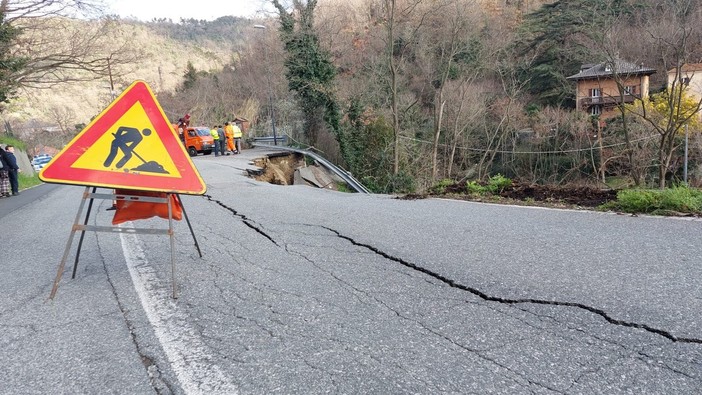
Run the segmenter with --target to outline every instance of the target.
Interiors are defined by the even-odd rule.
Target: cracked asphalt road
[[[243,176],[248,160],[261,153],[252,150],[235,157],[199,157],[194,160],[208,185],[207,196],[182,196],[204,256],[199,258],[185,223],[176,224],[176,275],[180,299],[168,300],[171,281],[169,243],[161,235],[122,240],[115,234],[88,234],[75,281],[66,274],[54,303],[46,300],[83,188],[63,187],[0,218],[2,228],[39,223],[42,232],[3,233],[2,245],[32,246],[3,258],[0,301],[0,365],[9,372],[0,389],[4,393],[121,393],[237,393],[248,394],[301,393],[698,394],[702,388],[702,270],[701,221],[493,205],[432,199],[412,201],[259,183]],[[91,222],[102,225],[112,218],[102,202]],[[162,220],[147,220],[138,226],[162,227]]]

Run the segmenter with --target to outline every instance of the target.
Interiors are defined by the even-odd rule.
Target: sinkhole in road
[[[275,153],[262,158],[254,159],[254,163],[260,170],[249,170],[249,175],[256,179],[256,180],[278,185],[293,185],[295,170],[305,166],[304,155],[297,153]]]
[[[255,170],[247,170],[250,176],[257,180],[279,185],[301,185],[337,191],[342,190],[344,191],[349,190],[344,181],[329,169],[321,165],[315,160],[301,153],[292,153],[286,152],[270,154],[265,157],[254,160],[254,164],[259,168]]]

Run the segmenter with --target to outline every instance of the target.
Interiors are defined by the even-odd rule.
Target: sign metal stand
[[[145,82],[136,80],[129,87],[78,134],[40,171],[39,178],[45,182],[74,185],[85,185],[85,190],[50,293],[50,300],[55,297],[76,233],[80,230],[80,235],[71,278],[75,278],[86,231],[141,234],[166,234],[170,238],[173,299],[177,298],[175,258],[175,245],[173,221],[182,219],[180,213],[184,215],[199,255],[203,256],[179,194],[203,195],[206,190],[206,185],[151,90]],[[88,225],[95,199],[151,203],[159,207],[150,214],[169,220],[167,229]],[[96,188],[127,190],[123,193],[96,193]],[[138,192],[155,192],[157,196],[141,196]],[[125,214],[130,213],[128,205],[120,205]],[[167,217],[163,211],[163,204],[167,204]],[[146,218],[138,215],[131,217],[126,218]],[[87,211],[83,217],[87,200]]]
[[[170,238],[172,283],[172,298],[177,299],[177,290],[175,272],[175,244],[173,226],[173,209],[171,196],[175,195],[179,202],[200,257],[203,257],[200,248],[179,194],[166,193],[166,197],[153,197],[123,194],[112,194],[96,193],[96,186],[90,192],[90,187],[86,187],[73,224],[70,235],[65,248],[49,298],[53,300],[56,294],[60,280],[61,280],[76,232],[81,232],[73,268],[72,278],[75,278],[82,245],[86,231],[117,233],[144,234],[167,234]],[[89,218],[93,205],[94,199],[113,200],[127,200],[137,202],[164,203],[168,205],[168,229],[143,228],[131,228],[112,226],[104,226],[88,225]],[[79,224],[87,200],[89,200],[88,207],[83,224]]]

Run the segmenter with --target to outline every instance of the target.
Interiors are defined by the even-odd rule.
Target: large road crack
[[[480,350],[469,347],[434,329],[426,325],[419,320],[411,318],[392,307],[373,294],[356,287],[352,284],[335,275],[331,270],[327,270],[302,253],[294,251],[286,247],[288,252],[299,256],[309,262],[318,269],[326,273],[338,282],[354,291],[350,292],[361,303],[366,303],[355,292],[362,294],[372,299],[381,306],[403,320],[411,321],[420,327],[426,332],[438,337],[458,348],[471,353],[484,360],[497,366],[509,372],[531,384],[547,389],[554,392],[562,393],[556,389],[543,383],[536,382],[525,375],[513,369],[498,361],[483,354],[484,350]],[[501,375],[506,378],[513,381],[519,385],[523,385],[517,379],[506,374]],[[397,367],[403,368],[398,363]],[[430,383],[424,382],[428,385]]]
[[[336,230],[322,225],[321,227],[335,234],[340,238],[348,241],[356,246],[365,248],[387,259],[400,264],[406,267],[425,274],[434,278],[453,288],[459,289],[470,293],[486,301],[496,302],[504,304],[514,305],[519,304],[531,304],[577,308],[597,315],[601,317],[611,324],[624,327],[640,329],[663,337],[673,342],[680,343],[687,343],[702,344],[702,339],[697,338],[679,337],[668,331],[645,324],[617,319],[612,317],[604,310],[581,303],[527,298],[516,299],[504,298],[490,295],[476,288],[464,285],[433,271],[389,254],[371,245],[359,242],[348,236],[342,234]]]
[[[244,224],[266,238],[270,241],[277,246],[279,246],[277,242],[253,221],[243,214],[238,213],[238,211],[228,206],[222,202],[214,198],[210,195],[202,195],[210,201],[217,204],[241,219]]]

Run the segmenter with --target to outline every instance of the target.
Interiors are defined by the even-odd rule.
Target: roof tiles
[[[570,80],[594,79],[611,76],[615,73],[620,75],[624,74],[629,75],[650,75],[656,73],[656,70],[652,68],[644,67],[643,64],[639,65],[621,60],[616,60],[613,62],[609,61],[600,63],[591,67],[585,69],[574,75],[567,77]]]

